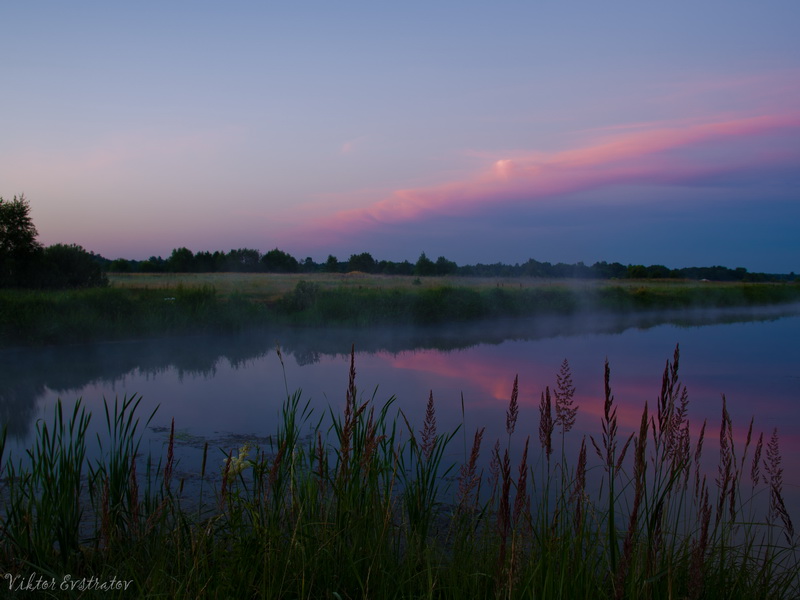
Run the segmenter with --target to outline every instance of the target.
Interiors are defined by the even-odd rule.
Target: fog
[[[40,408],[38,403],[48,392],[70,401],[73,394],[88,387],[107,388],[125,393],[125,380],[133,375],[151,377],[174,371],[179,381],[186,377],[213,377],[220,365],[236,370],[245,369],[280,346],[283,354],[301,366],[316,364],[323,358],[348,356],[352,347],[359,355],[381,353],[396,354],[426,350],[450,352],[482,345],[497,345],[510,341],[529,341],[596,334],[619,334],[631,330],[647,330],[659,326],[700,327],[718,324],[769,321],[800,313],[800,304],[752,308],[679,310],[624,314],[614,314],[586,311],[566,317],[552,316],[423,327],[339,328],[285,328],[261,329],[236,335],[214,336],[191,336],[90,344],[7,348],[0,350],[3,375],[0,379],[0,422],[7,424],[9,435],[18,438],[28,437]],[[664,348],[665,357],[672,348]]]

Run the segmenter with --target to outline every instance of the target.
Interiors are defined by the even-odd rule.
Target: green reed
[[[564,283],[539,285],[433,284],[407,287],[372,285],[328,287],[312,281],[299,280],[294,289],[276,299],[272,295],[256,296],[233,293],[222,294],[209,284],[194,287],[180,285],[169,288],[98,288],[58,291],[0,290],[0,345],[72,342],[195,333],[232,332],[266,325],[292,324],[305,326],[428,325],[525,316],[571,314],[584,310],[622,311],[749,306],[800,301],[800,284],[747,283],[727,284],[674,282],[666,283],[585,285],[578,287]]]
[[[192,288],[180,287],[169,289],[143,289],[97,288],[57,291],[0,290],[0,345],[74,342],[194,333],[234,331],[268,322],[264,307],[235,295],[224,299],[210,286]]]
[[[52,426],[40,421],[28,464],[5,460],[0,557],[7,573],[21,576],[30,571],[133,580],[131,595],[140,597],[353,598],[794,598],[799,593],[797,539],[783,496],[778,432],[756,438],[752,421],[745,440],[737,440],[723,399],[716,473],[702,469],[707,423],[695,434],[688,425],[688,392],[678,378],[678,350],[667,364],[655,406],[645,405],[637,431],[620,432],[609,368],[606,364],[600,435],[581,438],[576,456],[565,449],[578,410],[568,362],[564,361],[553,388],[540,393],[538,444],[528,433],[520,445],[519,385],[514,381],[506,414],[506,437],[485,441],[485,427],[464,436],[464,464],[449,464],[447,451],[458,432],[437,432],[434,395],[429,395],[423,424],[416,426],[394,407],[394,397],[382,403],[358,393],[353,352],[342,410],[316,415],[300,392],[286,394],[282,409],[282,425],[268,446],[204,450],[199,497],[190,495],[175,475],[174,422],[164,460],[138,456],[141,433],[137,395],[105,406],[106,435],[97,437],[101,457],[86,466],[88,415],[79,401],[69,417],[57,402]]]

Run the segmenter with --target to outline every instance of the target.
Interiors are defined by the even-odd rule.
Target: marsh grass
[[[111,287],[65,291],[0,290],[0,345],[78,342],[203,333],[234,332],[275,325],[317,326],[430,325],[505,318],[576,314],[581,311],[623,312],[674,309],[749,306],[800,301],[800,286],[795,284],[702,283],[681,281],[651,282],[558,281],[431,277],[417,285],[408,277],[362,274],[289,275],[211,274],[113,275]]]
[[[0,294],[0,343],[41,343],[76,342],[190,333],[234,331],[266,321],[262,306],[247,301],[236,295],[223,299],[213,287],[179,287],[167,290],[146,289],[97,288],[63,291],[3,290]]]
[[[745,440],[737,439],[723,399],[716,473],[702,469],[707,423],[694,438],[688,422],[688,394],[678,377],[679,350],[667,364],[655,406],[644,405],[638,431],[619,431],[610,368],[606,363],[600,435],[581,439],[577,459],[564,450],[577,409],[568,362],[563,362],[554,391],[542,391],[538,443],[519,431],[518,380],[511,387],[504,440],[484,441],[485,430],[438,432],[435,397],[429,394],[423,424],[414,424],[394,408],[394,397],[382,403],[358,393],[353,351],[343,409],[316,416],[300,392],[286,394],[280,429],[268,447],[226,448],[217,454],[206,445],[197,494],[188,495],[174,475],[174,423],[164,460],[139,456],[138,396],[105,405],[106,436],[98,436],[99,459],[86,462],[88,415],[79,401],[69,416],[58,402],[51,425],[40,422],[27,463],[2,460],[4,480],[0,561],[7,573],[23,576],[30,572],[134,581],[126,596],[198,598],[796,598],[799,592],[797,538],[782,496],[782,474],[778,433],[755,440],[752,421]],[[464,464],[448,464],[446,451],[457,436],[464,440]]]

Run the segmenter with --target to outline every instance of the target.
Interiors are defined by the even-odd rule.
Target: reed
[[[176,477],[173,428],[163,460],[138,455],[143,424],[138,415],[139,396],[105,404],[105,435],[98,437],[99,459],[86,460],[88,415],[79,401],[68,415],[59,401],[51,423],[40,422],[26,462],[3,459],[5,437],[0,434],[0,463],[3,469],[0,557],[10,579],[36,571],[58,579],[66,575],[131,581],[131,589],[103,597],[382,598],[793,598],[800,594],[798,540],[784,498],[778,433],[755,440],[752,423],[744,440],[737,440],[723,399],[717,473],[706,473],[701,466],[706,425],[694,440],[688,421],[688,394],[678,378],[678,348],[666,364],[656,407],[644,407],[638,431],[620,432],[607,364],[600,438],[590,438],[598,459],[591,463],[583,437],[575,459],[564,444],[578,407],[571,403],[575,392],[566,361],[557,378],[554,420],[550,389],[542,391],[539,414],[540,457],[538,466],[527,435],[519,447],[511,443],[526,422],[517,377],[513,383],[505,422],[507,438],[484,450],[485,427],[475,431],[461,467],[449,463],[447,450],[457,432],[438,432],[434,394],[428,396],[424,421],[416,425],[394,407],[394,397],[381,403],[358,392],[353,351],[342,408],[317,416],[300,392],[286,393],[280,428],[267,447],[219,448],[219,462],[204,453],[199,497],[188,495]],[[562,437],[561,451],[551,443],[556,426]]]
[[[329,326],[333,324],[364,327],[383,324],[430,326],[436,324],[539,315],[566,315],[589,310],[615,312],[766,305],[800,301],[800,286],[792,284],[633,283],[610,284],[603,282],[559,283],[506,280],[492,284],[483,279],[458,279],[434,278],[416,286],[404,281],[374,275],[350,280],[343,276],[336,279],[307,273],[307,279],[263,275],[253,283],[219,274],[198,276],[169,275],[159,279],[117,276],[112,287],[58,291],[0,290],[0,344],[39,344],[216,332],[232,332],[271,325]]]

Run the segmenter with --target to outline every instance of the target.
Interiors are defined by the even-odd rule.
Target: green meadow
[[[749,306],[800,301],[800,285],[793,283],[732,283],[673,280],[548,280],[521,278],[479,278],[370,275],[356,272],[345,274],[111,274],[108,287],[54,291],[0,290],[0,343],[7,345],[106,340],[210,332],[233,332],[268,325],[325,326],[425,325],[598,310],[612,312]]]

